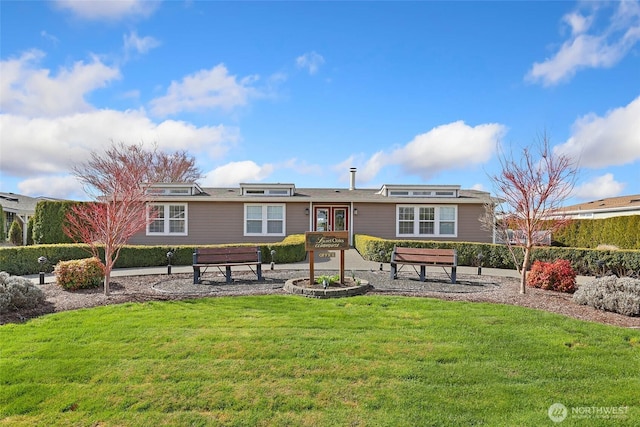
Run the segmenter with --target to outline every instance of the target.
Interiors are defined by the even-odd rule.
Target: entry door
[[[315,231],[348,231],[348,215],[347,217],[348,207],[315,207],[314,210],[315,214],[314,221],[314,225]]]

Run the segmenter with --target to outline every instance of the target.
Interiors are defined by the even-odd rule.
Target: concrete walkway
[[[390,271],[389,263],[382,263],[364,260],[357,250],[353,248],[345,251],[345,272],[356,271]],[[112,277],[167,274],[167,266],[155,267],[127,268],[115,269],[112,273]],[[335,257],[320,257],[320,252],[315,252],[314,271],[338,271],[340,263],[340,253],[335,251]],[[488,268],[482,268],[481,274],[486,276],[509,277],[519,278],[519,273],[515,270]],[[296,263],[274,264],[274,270],[309,270],[309,262],[306,260]],[[460,266],[457,269],[458,274],[478,275],[478,267]],[[172,266],[171,270],[173,274],[184,273],[192,274],[194,269],[190,266]],[[578,285],[591,281],[593,277],[578,276],[576,280]],[[52,273],[47,273],[45,277],[45,283],[55,283],[55,278]],[[39,274],[25,276],[35,283],[39,283]],[[263,271],[269,270],[272,266],[265,262],[262,266]],[[239,266],[232,270],[249,270],[249,267]]]

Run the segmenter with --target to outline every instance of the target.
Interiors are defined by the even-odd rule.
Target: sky
[[[640,194],[640,5],[639,1],[590,2],[471,2],[149,1],[0,1],[0,192],[81,200],[87,197],[71,170],[115,143],[138,144],[168,152],[186,150],[203,174],[201,187],[236,187],[241,183],[293,183],[299,188],[348,188],[350,167],[357,167],[356,187],[378,188],[385,184],[443,184],[494,192],[490,176],[500,173],[500,155],[519,159],[524,148],[535,148],[546,135],[555,153],[569,156],[579,168],[574,190],[567,204],[623,195]]]

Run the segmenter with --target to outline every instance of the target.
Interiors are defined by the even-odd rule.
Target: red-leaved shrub
[[[543,289],[569,293],[574,293],[576,290],[576,273],[568,260],[560,259],[551,263],[549,262],[535,261],[532,266],[531,270],[527,276],[527,285],[529,286]]]

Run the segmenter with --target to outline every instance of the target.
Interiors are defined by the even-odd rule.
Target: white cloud
[[[427,179],[443,171],[453,169],[460,169],[483,163],[489,160],[494,152],[498,142],[506,131],[504,125],[492,123],[479,125],[474,127],[466,125],[462,120],[448,124],[439,126],[426,133],[417,136],[406,145],[393,151],[387,162],[398,164],[407,172]]]
[[[83,19],[92,20],[103,20],[114,21],[129,17],[147,17],[151,15],[159,5],[159,1],[141,0],[94,1],[74,0],[57,0],[56,3],[59,8],[71,11],[75,15]]]
[[[307,70],[310,75],[316,74],[321,66],[325,63],[323,56],[314,51],[303,54],[296,58],[296,64],[298,68],[302,68]]]
[[[93,109],[85,100],[85,95],[96,89],[105,87],[110,81],[121,78],[120,71],[116,68],[110,67],[102,63],[97,57],[93,57],[90,63],[79,61],[75,62],[71,68],[61,68],[55,75],[51,75],[50,70],[36,67],[44,56],[43,52],[36,50],[24,52],[19,58],[0,61],[0,109],[5,112],[29,116],[55,116],[92,110]]]
[[[21,194],[33,196],[42,196],[65,199],[80,200],[87,198],[81,183],[77,180],[75,176],[68,175],[64,176],[46,176],[27,179],[19,183],[18,187]]]
[[[252,86],[257,81],[257,76],[249,76],[239,80],[234,76],[228,74],[228,70],[222,63],[209,70],[202,70],[183,78],[181,82],[173,81],[164,96],[156,98],[150,102],[153,113],[162,116],[183,111],[196,111],[214,108],[220,108],[224,110],[230,110],[236,107],[246,105],[250,97],[259,96],[259,91]]]
[[[206,173],[202,181],[202,185],[206,187],[236,187],[243,182],[254,182],[261,181],[270,175],[274,169],[273,165],[269,164],[265,164],[261,166],[252,161],[248,161],[233,162],[226,164]]]
[[[58,174],[70,171],[73,165],[87,160],[90,152],[95,151],[99,152],[112,141],[134,144],[143,142],[151,147],[154,143],[161,149],[169,151],[188,149],[192,154],[203,153],[210,158],[217,158],[224,154],[238,138],[238,131],[221,126],[197,127],[190,123],[168,120],[158,123],[153,122],[141,111],[127,111],[102,110],[54,118],[33,118],[4,114],[0,115],[0,128],[2,128],[2,140],[0,160],[0,168],[5,174],[24,177],[46,174]]]
[[[640,39],[640,4],[636,1],[623,1],[616,4],[617,8],[610,17],[607,26],[599,31],[593,27],[592,22],[609,8],[593,6],[587,17],[578,12],[572,12],[564,16],[563,20],[571,27],[571,37],[564,42],[554,56],[542,62],[535,62],[525,79],[534,82],[542,81],[543,85],[550,86],[571,78],[579,69],[588,68],[603,68],[612,67],[622,59]]]
[[[471,189],[479,191],[487,191],[482,183],[477,183],[472,186],[471,185]]]
[[[146,54],[152,49],[156,47],[160,46],[160,42],[156,39],[150,36],[143,37],[139,37],[135,31],[133,31],[123,37],[124,43],[125,54],[128,55],[132,52],[139,54]]]
[[[622,192],[625,186],[625,184],[616,181],[612,173],[606,173],[606,174],[598,177],[590,181],[575,187],[573,192],[573,196],[584,200],[596,200],[604,198],[619,196]]]
[[[556,151],[578,160],[581,167],[598,168],[628,164],[640,160],[640,96],[626,106],[612,110],[602,117],[590,114],[576,120],[572,127],[572,135],[565,143],[555,147]]]
[[[389,166],[398,166],[406,173],[419,176],[423,179],[427,180],[440,173],[447,170],[467,168],[471,166],[481,164],[489,160],[495,151],[498,143],[506,131],[506,126],[494,123],[484,124],[473,127],[466,124],[462,120],[436,127],[425,133],[418,135],[410,142],[389,152],[381,151],[377,152],[364,161],[358,156],[352,156],[333,167],[336,171],[343,172],[350,167],[358,167],[358,180],[365,183],[372,182],[383,168]]]

